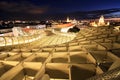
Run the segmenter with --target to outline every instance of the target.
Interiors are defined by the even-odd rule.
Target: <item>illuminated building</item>
[[[71,22],[68,16],[66,22]]]
[[[70,20],[70,18],[68,16],[66,22],[71,22],[69,23],[77,24],[77,20],[76,19]]]
[[[91,22],[90,25],[95,27],[99,26],[95,23],[97,22]]]
[[[106,23],[104,19],[104,16],[102,15],[99,20],[98,23],[96,22],[95,21],[90,23],[91,26],[96,27],[105,26],[109,26],[109,22]]]
[[[99,20],[98,25],[99,26],[104,26],[105,24],[104,18],[103,15],[102,15]]]

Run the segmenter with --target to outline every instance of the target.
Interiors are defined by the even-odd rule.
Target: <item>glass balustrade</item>
[[[0,37],[0,46],[5,46],[5,44],[6,42],[4,37]]]
[[[40,38],[41,38],[37,33],[36,35],[26,36],[12,37],[4,36],[6,37],[1,36],[0,39],[0,46],[5,46],[12,45],[23,44],[27,43],[32,42],[39,39]]]
[[[8,45],[12,45],[13,44],[13,40],[12,37],[4,37],[6,41],[6,47]]]

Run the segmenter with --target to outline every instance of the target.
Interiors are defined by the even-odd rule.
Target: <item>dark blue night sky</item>
[[[13,15],[13,14],[17,15],[32,14],[30,15],[46,14],[64,13],[66,13],[78,11],[87,11],[98,10],[107,9],[116,8],[120,8],[120,0],[0,0],[0,17],[4,17],[8,15],[6,14],[10,14]]]

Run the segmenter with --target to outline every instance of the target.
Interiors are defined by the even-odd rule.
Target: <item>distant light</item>
[[[4,34],[0,34],[0,36],[4,36]]]
[[[30,26],[27,26],[27,28],[30,28]]]
[[[21,21],[19,20],[15,20],[16,23],[21,23]]]

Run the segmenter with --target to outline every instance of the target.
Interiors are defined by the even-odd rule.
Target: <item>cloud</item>
[[[0,3],[0,10],[8,12],[17,13],[23,13],[36,14],[41,14],[47,12],[47,11],[49,7],[47,6],[40,6],[33,4],[29,2],[19,2],[21,3],[13,2],[9,2],[3,1],[1,2]]]

